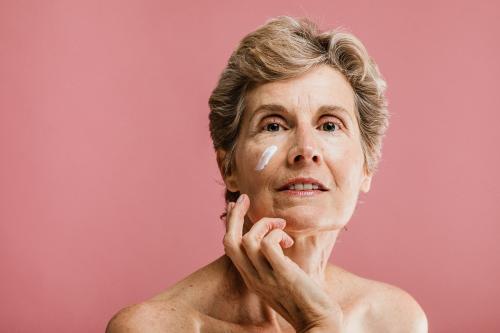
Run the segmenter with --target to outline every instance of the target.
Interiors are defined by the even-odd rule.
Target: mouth
[[[286,181],[282,186],[276,190],[280,192],[285,192],[291,194],[306,195],[317,194],[321,192],[325,192],[330,190],[322,182],[314,178],[306,178],[301,177],[297,178],[293,178]]]

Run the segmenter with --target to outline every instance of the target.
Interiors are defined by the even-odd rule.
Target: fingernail
[[[243,202],[243,194],[240,194],[240,195],[237,200],[238,205],[239,204]]]

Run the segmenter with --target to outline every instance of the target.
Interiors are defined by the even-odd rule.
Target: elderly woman
[[[395,332],[427,332],[426,315],[416,301],[406,292],[394,286],[360,277],[328,262],[337,238],[353,214],[360,191],[368,193],[374,172],[380,159],[382,138],[388,126],[387,102],[384,95],[385,83],[376,65],[361,42],[351,34],[337,30],[321,33],[310,20],[278,17],[246,36],[231,56],[210,99],[210,129],[219,167],[226,187],[226,212],[222,216],[226,224],[226,232],[223,238],[225,255],[190,275],[164,292],[142,303],[127,307],[115,315],[108,325],[107,333],[130,332]]]

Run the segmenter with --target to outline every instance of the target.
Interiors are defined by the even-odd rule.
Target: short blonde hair
[[[223,177],[227,176],[235,166],[234,155],[240,124],[245,107],[245,94],[259,84],[296,77],[316,66],[325,64],[331,66],[343,74],[353,89],[355,98],[356,118],[359,125],[366,172],[374,175],[381,157],[382,139],[388,127],[389,116],[385,94],[386,82],[382,77],[376,64],[368,54],[366,49],[359,39],[350,33],[337,29],[321,32],[313,22],[305,18],[298,19],[286,16],[279,16],[268,21],[264,25],[244,37],[230,57],[227,65],[209,99],[209,127],[214,148],[228,152],[222,162]],[[225,201],[235,201],[240,192],[231,192],[226,189]]]

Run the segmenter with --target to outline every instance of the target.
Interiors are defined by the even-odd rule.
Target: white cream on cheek
[[[257,165],[255,169],[256,171],[260,171],[263,170],[268,163],[272,157],[276,152],[278,148],[276,145],[271,145],[264,150]]]

